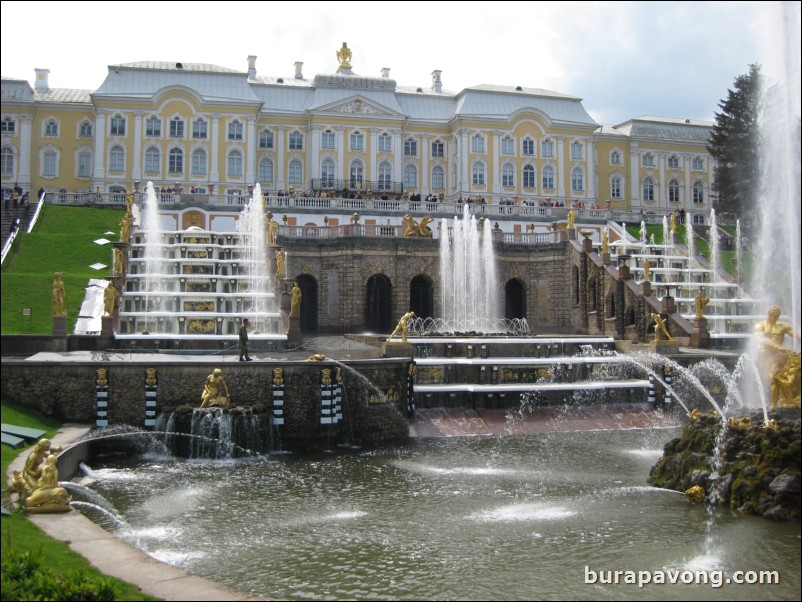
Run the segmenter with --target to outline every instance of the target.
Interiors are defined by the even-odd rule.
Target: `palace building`
[[[48,70],[38,68],[33,89],[26,80],[2,78],[2,187],[68,193],[109,193],[151,180],[158,188],[214,195],[243,196],[258,182],[267,194],[283,191],[330,196],[347,191],[390,198],[406,194],[434,195],[447,202],[482,197],[488,205],[546,206],[557,205],[664,213],[680,208],[697,213],[709,212],[714,164],[705,147],[713,122],[641,116],[616,125],[597,124],[577,97],[547,90],[500,85],[478,85],[454,93],[446,89],[442,71],[434,70],[428,87],[400,87],[386,68],[376,77],[355,74],[344,43],[337,72],[306,77],[299,61],[290,77],[259,75],[256,56],[248,56],[246,71],[204,64],[145,62],[109,66],[108,75],[96,90],[53,89],[48,86]]]

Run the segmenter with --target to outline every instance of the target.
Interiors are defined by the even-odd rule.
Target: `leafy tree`
[[[747,217],[753,215],[759,189],[759,107],[762,78],[759,64],[754,64],[749,66],[749,72],[736,78],[734,88],[729,90],[727,99],[720,102],[721,112],[715,113],[716,121],[708,145],[709,152],[717,162],[714,188],[723,211],[733,213],[738,217]]]

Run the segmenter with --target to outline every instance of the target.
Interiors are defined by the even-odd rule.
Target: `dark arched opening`
[[[315,278],[307,274],[297,276],[296,281],[302,293],[300,312],[300,328],[302,332],[308,332],[313,333],[318,331],[318,285]]]
[[[391,300],[392,286],[390,280],[384,275],[380,274],[376,274],[369,279],[367,284],[366,315],[365,323],[368,332],[379,333],[390,333],[394,326],[393,316],[391,314]]]
[[[520,280],[513,278],[505,283],[505,319],[526,318],[526,303],[524,287]]]
[[[416,316],[422,318],[433,317],[433,289],[430,281],[426,276],[418,275],[413,278],[410,283],[410,310],[414,312]]]

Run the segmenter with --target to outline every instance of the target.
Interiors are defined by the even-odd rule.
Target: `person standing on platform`
[[[248,334],[249,320],[245,317],[239,330],[239,361],[252,361],[248,352]]]

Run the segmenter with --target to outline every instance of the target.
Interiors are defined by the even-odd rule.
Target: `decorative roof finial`
[[[350,72],[352,66],[350,63],[352,56],[351,50],[347,47],[347,43],[343,42],[342,48],[337,51],[336,54],[340,65],[337,70],[337,73],[346,72],[346,73]]]

